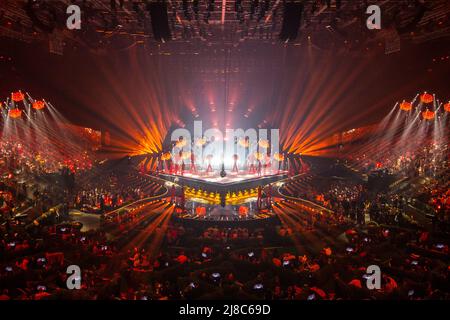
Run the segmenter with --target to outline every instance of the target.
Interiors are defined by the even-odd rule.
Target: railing
[[[287,199],[292,201],[299,202],[303,203],[305,206],[309,206],[319,210],[328,212],[329,213],[334,213],[334,211],[322,206],[318,204],[305,199],[300,198],[287,195],[281,192],[280,190],[282,186],[279,186],[277,190],[278,194]],[[288,180],[294,179],[300,176],[306,174],[304,173],[303,173],[290,178],[289,178],[279,181],[281,183]]]
[[[128,207],[136,205],[142,203],[151,201],[158,200],[165,197],[168,193],[169,190],[163,185],[161,186],[166,190],[161,194],[159,194],[154,196],[148,197],[141,199],[135,201],[115,209],[111,211],[105,213],[105,215],[110,215]],[[150,179],[159,180],[165,182],[165,180],[160,178],[155,177],[147,174],[144,175],[150,178]]]
[[[141,203],[158,200],[166,196],[168,192],[167,188],[165,188],[165,192],[161,194],[154,196],[143,198],[120,207],[111,211],[105,213],[105,215],[110,215],[115,213],[119,211],[128,207],[136,205]]]
[[[55,212],[64,206],[62,205],[64,204],[59,204],[54,206],[44,213],[43,213],[38,217],[35,219],[30,223],[25,226],[25,228],[27,228],[35,224],[35,222],[40,223],[40,221],[47,217],[51,214]]]

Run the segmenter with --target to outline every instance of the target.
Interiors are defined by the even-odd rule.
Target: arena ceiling
[[[450,5],[447,0],[384,0],[376,1],[354,0],[301,0],[292,1],[270,0],[171,0],[164,1],[124,0],[54,0],[50,1],[34,0],[4,0],[0,6],[1,34],[7,36],[29,42],[38,41],[48,41],[48,34],[62,39],[67,47],[82,46],[101,53],[111,49],[123,49],[131,45],[146,45],[150,51],[155,48],[158,41],[154,38],[155,24],[152,24],[148,3],[162,2],[166,4],[168,22],[171,34],[170,42],[183,46],[198,42],[206,46],[223,45],[238,46],[245,42],[254,42],[270,44],[278,41],[283,21],[285,4],[298,3],[302,4],[300,29],[298,37],[287,42],[299,45],[311,38],[314,45],[324,49],[337,46],[344,50],[353,50],[364,47],[368,43],[383,40],[387,34],[395,29],[403,39],[407,39],[417,43],[450,35],[449,15]],[[368,4],[378,4],[382,10],[383,32],[373,33],[362,27],[366,18],[365,10]],[[67,5],[78,4],[83,12],[82,29],[78,32],[71,32],[65,29]],[[346,46],[340,45],[346,40]]]

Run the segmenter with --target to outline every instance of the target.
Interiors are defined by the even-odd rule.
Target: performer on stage
[[[180,164],[181,156],[179,154],[175,154],[174,161],[175,165],[174,166],[174,174],[178,174],[180,170]]]
[[[191,152],[191,172],[192,174],[197,173],[197,169],[195,163],[195,157],[194,152]]]
[[[208,163],[206,171],[206,173],[213,172],[213,169],[211,164],[213,157],[213,155],[212,154],[208,154],[206,157]]]
[[[238,168],[237,163],[239,156],[236,154],[234,154],[233,157],[234,162],[232,170],[232,172],[234,172],[238,173]]]
[[[257,161],[258,161],[257,171],[257,175],[260,176],[261,176],[262,166],[261,160],[258,159]]]
[[[253,153],[252,153],[247,157],[248,167],[249,168],[248,173],[252,174],[255,173],[256,169],[255,171],[255,166],[254,161],[255,163],[255,157]]]

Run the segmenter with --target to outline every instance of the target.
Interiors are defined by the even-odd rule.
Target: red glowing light
[[[412,110],[412,104],[411,102],[403,101],[400,105],[400,109],[404,111],[408,111]]]
[[[259,152],[255,152],[254,155],[256,159],[260,161],[264,159],[264,155],[263,154]]]
[[[16,108],[9,110],[8,115],[9,113],[9,117],[16,119],[16,118],[20,118],[22,114],[22,111],[20,109]]]
[[[446,112],[450,112],[450,102],[449,102],[444,105],[444,109]]]
[[[425,93],[420,96],[420,99],[422,103],[428,104],[433,102],[434,100],[433,95],[430,94],[425,92]]]
[[[45,104],[44,101],[40,100],[35,100],[37,101],[33,102],[32,107],[37,110],[41,110],[41,109],[45,108]]]
[[[431,111],[427,109],[428,110],[423,111],[422,114],[423,118],[426,120],[430,120],[434,119],[435,113],[436,112]]]
[[[275,153],[274,156],[273,156],[275,160],[280,162],[284,160],[285,158],[283,154],[279,153]]]
[[[11,95],[11,97],[14,102],[18,102],[23,101],[24,97],[24,94],[20,91],[16,91],[18,92],[13,92]]]
[[[269,146],[269,141],[264,139],[260,139],[262,140],[259,140],[259,145],[262,149],[263,148],[267,149]]]

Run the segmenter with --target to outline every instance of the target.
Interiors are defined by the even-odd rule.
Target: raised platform
[[[287,172],[283,172],[260,176],[256,174],[240,173],[227,173],[226,177],[221,177],[219,173],[215,172],[208,175],[204,174],[200,175],[187,173],[183,175],[168,174],[160,173],[159,176],[164,179],[182,185],[197,189],[199,188],[212,192],[217,192],[223,194],[230,192],[236,192],[247,189],[251,189],[275,183],[286,178],[287,178]]]

